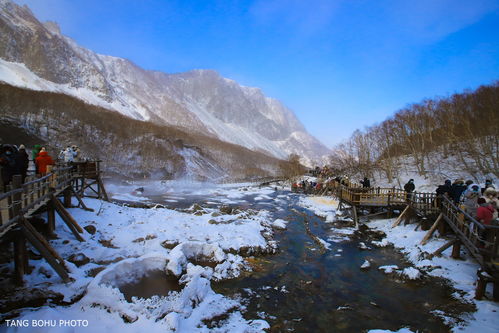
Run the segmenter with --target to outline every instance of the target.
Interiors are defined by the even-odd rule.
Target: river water
[[[330,242],[330,250],[321,246],[316,237],[326,240],[333,234],[332,225],[299,203],[300,196],[280,188],[262,197],[252,192],[231,202],[231,206],[243,208],[262,209],[269,211],[274,219],[280,218],[288,221],[287,229],[276,232],[275,238],[279,243],[279,254],[248,259],[254,270],[236,279],[212,283],[213,289],[217,292],[240,300],[246,307],[244,314],[246,318],[264,318],[271,326],[270,332],[294,331],[299,332],[361,332],[371,329],[382,329],[397,330],[403,327],[422,332],[448,332],[450,328],[440,314],[455,322],[461,321],[467,314],[475,310],[473,306],[453,296],[456,292],[445,279],[425,276],[417,280],[406,280],[395,274],[386,274],[377,267],[387,265],[396,265],[400,268],[409,267],[409,263],[394,248],[369,246],[371,240],[380,240],[380,235],[371,232],[365,227],[347,240],[338,243]],[[194,203],[209,207],[215,207],[229,202],[222,192],[212,196],[183,194],[172,200],[165,196],[151,195],[150,201],[164,204],[170,208],[185,208]],[[359,269],[367,258],[372,266],[366,270]],[[362,249],[361,243],[368,244],[369,250]]]

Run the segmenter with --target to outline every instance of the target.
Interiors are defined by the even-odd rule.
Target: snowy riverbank
[[[479,265],[465,253],[465,249],[461,250],[463,260],[455,260],[450,258],[451,248],[444,251],[442,257],[427,257],[448,241],[434,236],[425,246],[419,245],[426,232],[424,231],[415,231],[415,225],[400,225],[394,228],[391,227],[395,219],[380,219],[367,222],[367,226],[371,229],[383,232],[387,235],[382,241],[365,244],[365,249],[372,247],[382,247],[392,245],[406,256],[413,266],[400,270],[395,266],[376,267],[388,274],[398,274],[410,279],[417,279],[423,274],[445,278],[449,280],[455,288],[461,291],[453,296],[466,302],[473,303],[477,310],[470,318],[454,318],[448,317],[443,313],[434,313],[454,327],[453,332],[496,332],[499,325],[499,303],[487,300],[474,300],[476,273]],[[318,215],[326,217],[326,221],[334,221],[333,215],[336,214],[335,207],[327,204],[329,199],[322,197],[304,197],[301,201],[303,205],[312,210]],[[488,284],[487,295],[491,300],[492,285]],[[344,235],[353,234],[352,229],[346,226]],[[371,265],[367,259],[365,265],[362,269],[368,269]],[[385,330],[374,330],[371,332],[390,332]],[[403,329],[399,332],[412,332],[407,329]],[[332,227],[332,231],[338,232],[338,228]],[[348,237],[339,240],[347,241]]]
[[[364,276],[369,269],[378,271],[389,280],[395,277],[404,281],[438,276],[448,279],[457,290],[452,297],[474,305],[477,311],[456,319],[444,311],[433,311],[430,315],[440,317],[457,332],[494,332],[499,325],[499,305],[490,301],[477,301],[473,299],[477,264],[471,260],[454,260],[449,258],[449,249],[439,258],[428,259],[426,253],[431,253],[446,241],[434,237],[425,247],[418,245],[426,232],[414,230],[414,225],[401,226],[391,229],[393,220],[377,220],[366,223],[370,230],[387,235],[383,239],[359,238],[356,229],[348,225],[349,218],[336,211],[337,201],[330,197],[301,196],[269,187],[258,188],[242,184],[237,186],[180,186],[171,191],[163,192],[165,184],[132,184],[110,194],[116,197],[130,193],[139,185],[145,186],[143,193],[132,194],[141,201],[150,201],[152,196],[164,195],[165,202],[187,208],[133,208],[86,198],[86,203],[94,212],[73,208],[70,212],[85,230],[84,237],[87,242],[78,242],[58,217],[56,225],[59,238],[50,242],[63,258],[71,258],[68,264],[73,282],[64,284],[44,260],[31,260],[30,264],[36,268],[26,278],[26,287],[14,290],[10,297],[33,299],[33,290],[47,298],[53,298],[40,307],[26,307],[3,314],[3,319],[17,319],[18,321],[1,324],[0,331],[26,332],[25,323],[34,332],[33,320],[46,324],[39,331],[67,332],[150,331],[204,332],[212,330],[223,332],[262,332],[278,314],[271,308],[251,314],[247,311],[248,301],[244,296],[228,297],[214,291],[211,283],[239,276],[243,271],[251,269],[244,257],[275,252],[279,248],[277,231],[287,234],[298,225],[307,225],[310,238],[305,237],[305,259],[329,257],[332,263],[346,257],[343,248],[354,240],[357,264],[353,264],[352,270]],[[172,286],[171,292],[135,299],[128,291],[140,288],[140,281],[152,282],[144,278],[159,271],[167,272]],[[406,255],[410,266],[402,268],[390,260],[382,264],[372,259],[372,254],[391,244]],[[314,288],[313,275],[303,274],[302,281],[284,280],[276,282],[276,288],[287,291],[281,295],[293,295],[293,283],[304,283],[301,289]],[[269,280],[263,285],[255,285],[251,293],[266,293],[265,289],[274,290]],[[340,315],[349,305],[341,304],[331,311]],[[328,230],[320,236],[314,234],[319,226]],[[290,214],[303,217],[303,221],[289,219]],[[200,205],[192,204],[192,198],[201,199]],[[311,221],[314,213],[322,218]],[[71,327],[73,322],[87,325]],[[389,326],[371,325],[372,329]],[[275,218],[277,211],[282,218]],[[386,279],[381,277],[383,287]],[[292,208],[290,202],[297,204]]]
[[[260,331],[269,325],[261,319],[245,320],[241,313],[242,306],[239,302],[215,293],[211,288],[210,281],[235,277],[248,267],[240,254],[247,256],[259,253],[271,253],[277,249],[273,237],[273,222],[265,210],[223,210],[194,206],[184,211],[161,208],[146,209],[125,207],[92,199],[85,199],[86,204],[95,212],[70,209],[71,214],[87,230],[84,234],[85,242],[77,242],[62,221],[57,217],[57,232],[59,239],[50,242],[63,258],[72,258],[73,263],[67,262],[73,282],[64,284],[44,260],[30,262],[36,268],[26,279],[25,297],[29,298],[29,290],[38,289],[50,294],[62,294],[65,302],[74,303],[68,306],[49,305],[21,310],[17,318],[2,325],[1,330],[12,332],[25,332],[24,323],[33,329],[34,320],[45,320],[45,327],[39,329],[43,331],[71,331],[74,327],[61,326],[58,320],[80,320],[79,330],[96,332],[176,331],[187,332],[208,330],[208,326],[231,332],[245,332]],[[166,270],[170,275],[178,277],[181,290],[164,296],[126,301],[120,287],[141,278],[153,270]],[[192,265],[189,261],[201,260],[213,262],[212,267]],[[282,221],[277,221],[276,228],[284,228]],[[18,290],[16,297],[23,298],[23,290]],[[237,190],[231,189],[232,197],[237,197]],[[257,191],[262,195],[271,189]],[[18,311],[14,310],[9,316],[15,315]]]

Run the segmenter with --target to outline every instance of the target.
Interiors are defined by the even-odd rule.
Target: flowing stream
[[[252,193],[236,200],[230,205],[242,208],[263,209],[270,211],[273,217],[288,221],[287,230],[276,231],[275,239],[279,242],[279,254],[249,258],[253,270],[236,279],[211,283],[214,290],[227,296],[237,298],[247,307],[243,315],[248,318],[263,318],[271,324],[271,332],[293,331],[300,332],[361,332],[370,329],[382,329],[397,330],[403,327],[422,332],[449,332],[448,321],[459,322],[470,312],[475,311],[474,306],[453,296],[456,292],[446,280],[425,275],[417,280],[405,279],[396,274],[386,274],[377,267],[385,265],[397,265],[400,269],[411,266],[393,247],[378,248],[369,245],[371,240],[379,240],[380,236],[365,227],[351,235],[350,239],[339,242],[331,242],[328,250],[317,238],[327,240],[333,234],[332,225],[299,204],[299,195],[281,189],[262,197]],[[171,208],[187,207],[193,203],[214,207],[227,202],[223,195],[208,198],[188,195],[173,202],[151,195],[151,201],[162,203]],[[364,270],[359,268],[368,258],[372,267]],[[141,294],[148,283],[146,278],[142,283]],[[366,243],[370,249],[362,249],[361,243]]]

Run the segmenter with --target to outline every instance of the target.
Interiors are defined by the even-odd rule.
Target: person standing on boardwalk
[[[38,167],[36,163],[36,158],[37,158],[39,153],[42,148],[42,146],[38,144],[35,144],[31,152],[31,158],[35,166],[35,174],[39,174]]]
[[[481,190],[482,195],[485,191],[486,190],[489,188],[495,189],[494,185],[493,184],[491,179],[486,179],[485,184],[485,185]]]
[[[463,192],[466,190],[466,185],[464,184],[464,180],[460,179],[458,179],[452,184],[450,192],[450,195],[453,201],[456,205],[458,205]]]
[[[363,186],[363,188],[370,188],[371,186],[370,181],[367,177],[363,177],[365,178],[360,182]]]
[[[50,155],[47,153],[43,147],[42,149],[35,160],[36,166],[37,164],[37,169],[40,175],[43,176],[47,174],[47,166],[49,165],[53,165],[54,163]]]
[[[27,172],[29,164],[29,158],[24,145],[20,144],[19,149],[15,159],[16,159],[16,166],[19,173],[20,173],[22,177],[22,181],[24,184],[27,174]]]
[[[472,184],[470,185],[469,185],[467,190],[463,193],[463,204],[466,212],[474,217],[476,213],[477,203],[477,201],[480,196],[480,188],[478,184]]]
[[[409,200],[411,199],[412,195],[412,193],[415,189],[414,179],[410,179],[404,186],[404,189],[407,193],[406,199]]]
[[[11,183],[13,175],[17,173],[16,158],[16,151],[14,147],[10,145],[3,145],[0,154],[1,177],[4,187],[5,187]]]
[[[447,179],[444,184],[445,185],[439,185],[436,190],[436,194],[439,195],[444,195],[451,196],[451,188],[452,190],[451,180]]]

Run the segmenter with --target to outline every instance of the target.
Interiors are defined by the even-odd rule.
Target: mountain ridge
[[[176,126],[192,131],[214,136],[224,141],[240,145],[256,151],[263,151],[277,158],[286,158],[291,152],[300,155],[304,163],[311,165],[329,153],[328,149],[308,133],[293,113],[278,100],[265,96],[260,88],[242,86],[233,80],[224,78],[214,70],[199,69],[173,74],[143,69],[131,61],[123,58],[99,54],[80,46],[69,37],[63,35],[55,22],[40,23],[27,7],[21,7],[8,0],[1,0],[0,5],[3,9],[0,17],[0,58],[4,60],[0,64],[0,79],[10,84],[21,85],[15,80],[7,80],[1,74],[15,63],[21,63],[37,77],[22,77],[19,81],[23,82],[25,87],[38,90],[47,90],[50,81],[58,86],[50,88],[79,98],[89,103],[117,111],[131,118]],[[45,79],[43,89],[37,82]]]

